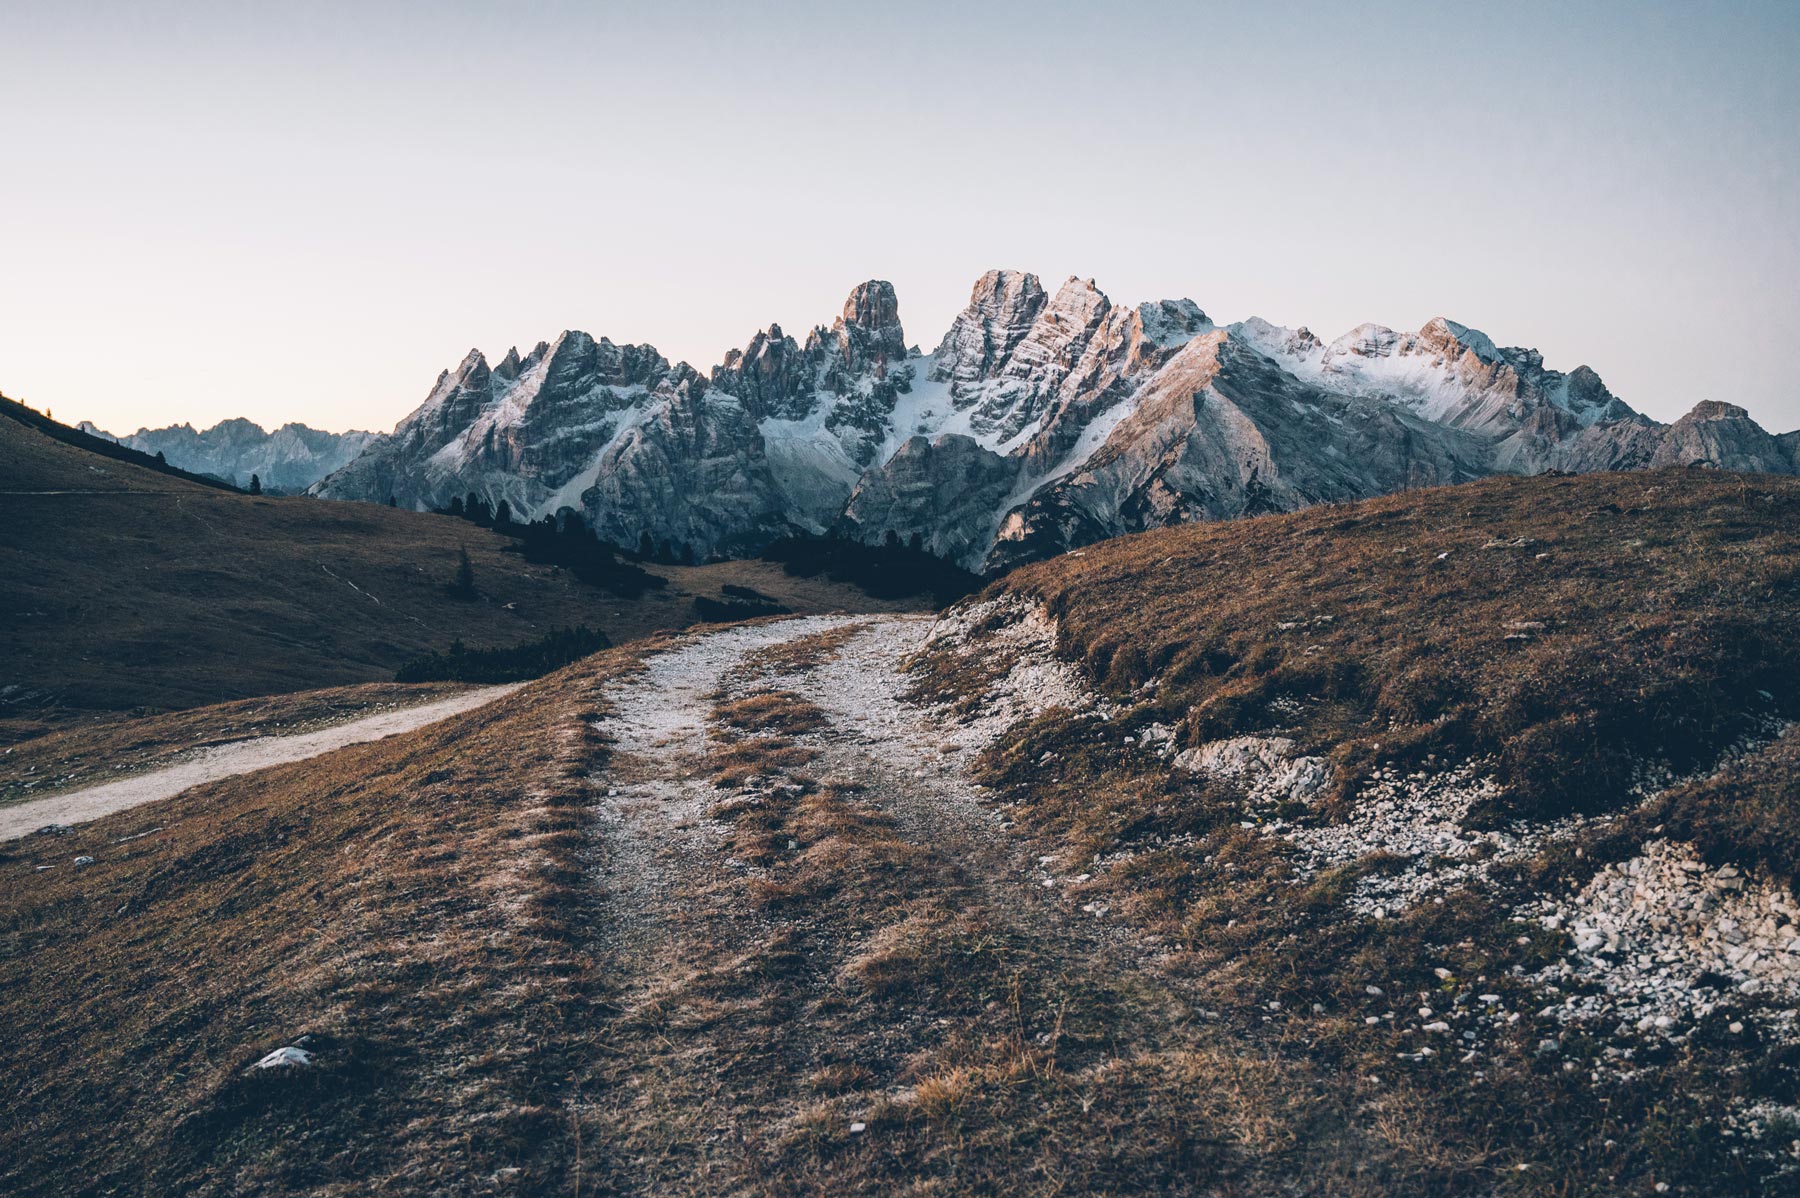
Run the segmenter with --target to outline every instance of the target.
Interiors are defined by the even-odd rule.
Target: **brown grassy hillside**
[[[488,1192],[494,1171],[562,1152],[544,1109],[561,1075],[559,1034],[586,978],[565,926],[581,901],[572,886],[587,772],[600,760],[590,727],[597,680],[631,664],[616,654],[559,673],[489,707],[413,733],[209,786],[57,835],[0,845],[0,993],[11,1032],[0,1049],[0,1106],[6,1111],[0,1193],[40,1194],[313,1192],[324,1185],[365,1187],[404,1171],[408,1192]],[[298,1042],[317,1053],[318,1068],[300,1075],[245,1071],[268,1051]]]
[[[1429,758],[1493,757],[1513,811],[1592,810],[1617,800],[1647,759],[1685,772],[1773,714],[1800,715],[1800,480],[1697,469],[1564,478],[1502,478],[1226,524],[1193,525],[1114,540],[1012,573],[995,590],[1042,600],[1059,621],[1062,646],[1105,690],[1179,724],[1185,744],[1276,728],[1334,761],[1340,795],[1350,795],[1377,765],[1410,771]]]
[[[0,419],[0,739],[19,739],[83,712],[183,708],[259,695],[391,679],[398,664],[461,639],[473,646],[509,647],[563,626],[587,624],[619,641],[696,622],[695,596],[719,597],[723,585],[749,586],[794,611],[901,609],[917,604],[871,600],[854,588],[818,579],[791,579],[770,563],[742,562],[694,568],[654,567],[671,585],[627,601],[583,584],[560,568],[525,563],[508,538],[457,519],[372,505],[250,496],[190,482],[66,445],[14,420]],[[478,600],[466,603],[444,593],[465,547],[473,562]]]

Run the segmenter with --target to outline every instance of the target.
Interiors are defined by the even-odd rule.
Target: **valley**
[[[1800,1198],[1800,397],[1783,348],[1800,322],[1800,3],[1109,5],[1077,4],[221,4],[16,4],[5,12],[0,308],[0,1198]]]
[[[917,609],[927,599],[877,599],[827,577],[797,577],[767,561],[645,566],[658,584],[617,594],[580,581],[569,570],[526,560],[515,539],[462,520],[376,505],[253,496],[105,457],[53,438],[21,421],[0,418],[0,474],[10,481],[0,501],[0,575],[0,742],[15,741],[84,721],[210,705],[249,697],[391,680],[402,664],[460,641],[482,647],[514,647],[560,628],[587,625],[618,641],[701,621],[695,600],[729,600],[728,588],[743,588],[790,612]],[[466,551],[476,594],[464,598],[449,593]]]

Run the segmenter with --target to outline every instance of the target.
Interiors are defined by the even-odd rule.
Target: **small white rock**
[[[304,1049],[293,1046],[285,1046],[267,1054],[256,1063],[255,1068],[262,1069],[310,1066],[313,1062],[313,1055]]]

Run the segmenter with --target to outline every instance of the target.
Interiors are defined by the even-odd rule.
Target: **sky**
[[[1541,352],[1554,369],[1588,364],[1637,409],[1670,421],[1704,398],[1740,403],[1772,431],[1800,427],[1800,5],[1789,0],[1585,3],[980,3],[341,3],[0,2],[0,393],[115,431],[239,416],[333,429],[392,427],[471,346],[497,357],[575,327],[708,367],[772,321],[794,334],[835,317],[852,285],[873,277],[894,282],[910,340],[932,349],[985,269],[1090,277],[1117,302],[1191,296],[1219,323],[1257,315],[1331,338],[1367,320],[1411,329],[1440,314]]]

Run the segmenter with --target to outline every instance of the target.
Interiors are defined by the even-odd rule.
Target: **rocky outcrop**
[[[1144,384],[1106,440],[1075,469],[1040,486],[1029,502],[1005,516],[986,564],[995,570],[1130,529],[1261,514],[1415,487],[1464,481],[1486,472],[1485,444],[1475,437],[1416,418],[1400,407],[1325,392],[1307,386],[1223,329],[1190,340]]]
[[[996,376],[1021,340],[1030,332],[1048,298],[1036,276],[1019,271],[988,271],[975,284],[968,306],[957,316],[936,351],[930,374],[934,380],[950,382],[953,388],[968,387]]]
[[[753,414],[742,401],[721,391],[711,391],[689,370],[660,392],[641,418],[608,442],[594,463],[575,504],[601,537],[633,546],[646,534],[660,546],[666,540],[679,556],[750,552],[790,530]]]
[[[269,432],[247,419],[229,419],[201,432],[186,423],[158,429],[142,429],[121,438],[83,421],[82,430],[150,454],[162,453],[168,463],[184,470],[213,476],[246,487],[254,476],[269,490],[300,492],[356,458],[377,436],[368,432],[330,433],[292,422]]]
[[[1129,393],[1131,379],[1148,375],[1168,352],[1211,326],[1192,300],[1163,301],[1136,308],[1118,308],[1088,279],[1071,278],[1050,298],[1033,275],[999,271],[987,274],[977,283],[968,309],[959,315],[935,355],[928,377],[947,386],[952,408],[965,416],[967,430],[995,448],[1009,450],[1036,434],[1045,439],[1026,451],[1031,461],[1041,463],[1071,442],[1084,424]]]
[[[492,505],[505,499],[516,513],[573,505],[563,490],[592,464],[611,439],[641,414],[675,374],[667,361],[650,346],[620,345],[576,331],[565,331],[553,342],[540,342],[522,357],[510,349],[500,368],[492,371],[481,353],[472,349],[455,371],[442,373],[425,403],[350,465],[317,485],[313,491],[326,497],[382,501],[389,497],[405,507],[443,507],[453,498],[475,493]]]
[[[790,531],[912,538],[968,567],[997,569],[1121,533],[1182,521],[1224,519],[1508,472],[1623,470],[1680,465],[1787,472],[1800,470],[1800,434],[1772,437],[1735,405],[1706,403],[1669,427],[1632,412],[1588,367],[1552,371],[1535,350],[1500,346],[1480,331],[1440,317],[1409,333],[1366,324],[1330,342],[1255,317],[1220,329],[1187,298],[1119,306],[1087,279],[1069,278],[1052,294],[1030,273],[988,271],[931,355],[908,349],[894,287],[877,279],[854,288],[834,321],[797,339],[771,324],[705,376],[654,351],[571,332],[490,366],[477,351],[440,377],[421,408],[314,489],[320,495],[436,507],[471,491],[532,517],[578,509],[607,536],[630,545],[646,534],[704,555],[743,552]]]
[[[1741,406],[1715,401],[1701,402],[1663,432],[1651,465],[1656,467],[1683,465],[1752,472],[1783,472],[1794,469],[1794,462],[1778,438],[1766,433]]]

